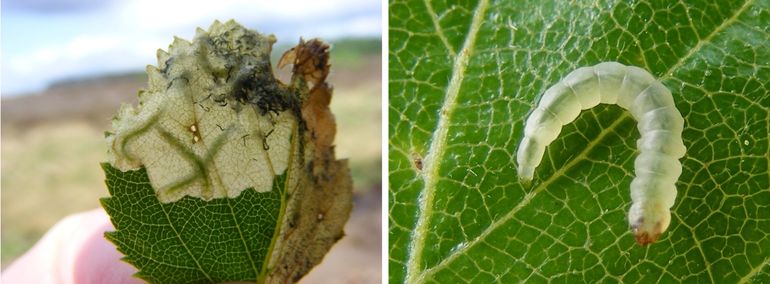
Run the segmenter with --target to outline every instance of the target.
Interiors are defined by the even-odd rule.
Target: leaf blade
[[[708,224],[729,222],[730,218],[716,217],[725,213],[749,228],[768,223],[769,215],[759,211],[769,194],[758,189],[768,188],[767,160],[768,112],[768,75],[768,39],[767,24],[762,22],[769,1],[730,2],[719,6],[682,3],[665,7],[660,3],[635,2],[569,3],[492,3],[478,34],[484,39],[470,57],[454,116],[448,119],[447,151],[440,155],[439,181],[430,185],[414,161],[432,154],[425,145],[438,142],[424,137],[436,137],[441,104],[450,85],[439,76],[418,76],[428,70],[437,70],[440,75],[450,64],[423,60],[444,51],[441,36],[427,32],[429,19],[444,19],[450,9],[471,10],[477,3],[462,3],[444,10],[437,8],[432,16],[417,7],[403,10],[404,2],[391,1],[391,47],[398,46],[391,54],[390,159],[391,282],[516,281],[541,279],[686,280],[717,281],[752,279],[747,273],[766,267],[769,251],[756,246],[767,244],[768,229],[757,229],[743,236],[739,226],[729,226],[717,235],[742,235],[741,241],[715,242],[714,246],[744,252],[725,257],[701,245],[702,241],[715,239]],[[689,150],[682,162],[686,169],[677,185],[680,191],[673,213],[675,222],[663,243],[645,250],[634,247],[625,221],[636,140],[635,121],[617,107],[601,106],[581,114],[577,121],[565,127],[559,139],[549,147],[545,160],[538,169],[532,189],[518,183],[512,161],[526,114],[544,89],[575,68],[611,60],[642,66],[654,72],[671,90],[689,126],[684,134]],[[711,195],[710,205],[733,200],[735,193],[710,180],[718,180],[756,196],[739,208],[751,214],[699,207],[700,184],[719,189],[723,195]],[[723,159],[741,160],[742,166],[733,168],[746,182],[732,179],[725,175],[703,176],[702,165],[718,166],[707,171],[716,172],[729,168]],[[407,276],[409,259],[418,254],[417,272]],[[750,268],[718,273],[732,266],[731,260]],[[688,262],[705,269],[705,273],[688,273]],[[430,214],[421,225],[431,230],[414,230],[421,215]],[[726,143],[729,136],[756,146]],[[412,239],[424,239],[427,245],[418,250]],[[744,249],[748,247],[757,247],[756,257]],[[638,266],[644,261],[657,264],[653,267]],[[445,27],[463,24],[438,21]],[[424,211],[417,204],[431,200]],[[688,209],[697,212],[689,221]],[[557,267],[558,260],[571,266]],[[721,109],[719,105],[731,105],[733,109]],[[667,268],[669,259],[676,268]]]
[[[256,281],[267,258],[271,241],[274,237],[283,198],[285,182],[285,174],[276,178],[273,190],[261,193],[250,189],[231,201],[227,198],[207,201],[187,196],[178,202],[163,204],[157,198],[144,169],[122,172],[106,163],[102,165],[112,197],[102,199],[103,206],[112,218],[116,231],[106,233],[107,238],[116,244],[119,250],[126,255],[126,260],[140,269],[141,277],[152,282],[214,282],[248,280]],[[234,201],[239,213],[231,212]],[[216,247],[213,251],[206,248]],[[228,247],[230,251],[221,251]],[[171,258],[167,255],[177,255]]]

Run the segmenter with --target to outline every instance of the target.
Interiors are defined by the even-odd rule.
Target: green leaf
[[[273,190],[261,193],[251,189],[234,199],[222,198],[208,201],[188,196],[176,202],[164,204],[158,200],[144,168],[134,171],[122,172],[105,163],[103,167],[111,197],[102,199],[103,206],[114,222],[116,231],[105,234],[126,256],[127,261],[143,269],[136,275],[153,283],[192,283],[240,280],[255,281],[263,273],[272,242],[277,232],[277,222],[280,218],[285,200],[286,174],[279,176],[273,186]]]
[[[770,139],[770,0],[741,1],[593,1],[480,1],[390,1],[389,207],[390,281],[415,283],[496,282],[506,283],[555,281],[562,282],[770,282]],[[646,68],[673,92],[676,105],[685,118],[684,141],[688,149],[677,185],[678,195],[672,211],[672,224],[656,243],[645,247],[636,246],[625,216],[630,205],[629,191],[638,136],[634,119],[618,106],[602,105],[582,113],[575,122],[565,126],[557,140],[550,145],[530,187],[521,184],[516,176],[515,152],[522,135],[524,121],[539,95],[572,70],[608,60]]]

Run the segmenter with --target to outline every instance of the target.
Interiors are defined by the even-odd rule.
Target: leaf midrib
[[[435,188],[440,177],[438,171],[442,157],[446,147],[446,138],[448,134],[449,119],[454,111],[457,97],[465,75],[465,70],[474,47],[477,34],[483,21],[483,17],[489,4],[489,0],[481,0],[475,10],[468,34],[462,48],[455,57],[451,79],[446,91],[446,95],[440,111],[437,126],[431,138],[431,143],[424,161],[425,172],[424,179],[424,189],[420,192],[419,205],[418,219],[410,238],[410,251],[406,266],[406,283],[422,282],[420,266],[423,248],[428,230],[428,218],[432,212],[433,195],[434,191],[428,189]],[[436,22],[437,34],[445,41],[443,33]],[[450,54],[454,52],[446,42],[444,43]],[[430,12],[429,3],[425,2]]]
[[[407,271],[405,282],[410,283],[422,282],[428,276],[432,275],[484,239],[484,237],[506,222],[521,208],[525,205],[557,177],[557,173],[564,172],[587,157],[586,153],[593,147],[587,147],[577,156],[543,182],[520,202],[511,212],[496,220],[476,237],[461,248],[452,252],[438,264],[426,270],[418,271],[428,227],[427,220],[432,211],[433,195],[439,176],[440,160],[445,148],[448,129],[448,121],[454,110],[467,63],[475,42],[475,37],[479,30],[481,17],[484,13],[488,4],[487,0],[482,0],[477,8],[467,37],[462,49],[455,59],[451,80],[446,92],[446,97],[440,111],[437,126],[431,139],[431,145],[424,160],[425,165],[424,186],[420,194],[418,206],[418,220],[412,233],[406,269]],[[755,0],[748,0],[730,16],[705,37],[701,39],[682,57],[664,72],[658,80],[663,81],[673,78],[673,71],[679,69],[688,59],[692,57],[724,29],[736,22],[738,17],[744,13]],[[603,130],[590,145],[597,143],[607,134],[613,132],[616,126],[629,117],[626,111],[611,125]],[[710,265],[706,265],[708,275],[712,282],[714,278]],[[702,247],[698,246],[704,260],[708,264]],[[444,35],[437,29],[439,36]]]

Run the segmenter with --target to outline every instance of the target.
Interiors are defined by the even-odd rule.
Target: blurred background
[[[137,91],[147,86],[143,68],[148,64],[157,65],[155,55],[158,48],[166,49],[175,36],[191,40],[196,27],[207,28],[216,19],[223,21],[233,19],[259,32],[275,34],[278,40],[273,50],[274,62],[287,49],[296,44],[301,36],[307,39],[317,37],[332,44],[331,58],[332,70],[329,80],[335,88],[331,108],[337,119],[337,158],[349,158],[355,186],[354,210],[346,229],[347,236],[337,243],[321,264],[303,279],[302,283],[321,283],[333,279],[340,283],[377,283],[381,282],[381,55],[381,1],[338,0],[324,1],[218,1],[182,0],[162,1],[140,0],[127,1],[81,0],[3,0],[1,8],[2,49],[1,102],[1,183],[2,268],[6,266],[32,246],[51,226],[66,215],[98,207],[98,199],[108,195],[99,163],[107,160],[103,134],[121,103],[135,104]]]

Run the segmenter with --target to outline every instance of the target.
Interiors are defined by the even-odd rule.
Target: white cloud
[[[158,48],[166,49],[171,42],[174,35],[190,39],[196,27],[208,28],[213,19],[227,20],[233,18],[244,24],[264,32],[275,33],[281,42],[294,42],[299,36],[332,38],[344,36],[380,35],[380,1],[339,0],[319,1],[286,0],[278,1],[220,0],[215,2],[200,0],[137,0],[112,2],[97,14],[71,15],[78,18],[69,20],[84,23],[80,29],[75,29],[71,38],[51,44],[25,47],[22,52],[14,53],[3,52],[2,81],[2,95],[39,89],[56,80],[73,77],[141,69],[148,64],[155,64],[155,53]],[[26,32],[43,36],[54,31],[30,31]],[[4,32],[4,41],[13,39],[13,35]],[[62,21],[61,17],[53,21]]]
[[[164,1],[148,0],[121,1],[112,7],[119,18],[122,24],[140,29],[172,29],[187,28],[191,26],[201,26],[205,29],[215,18],[223,21],[234,19],[242,22],[251,23],[255,22],[267,25],[274,23],[288,23],[313,22],[319,19],[330,18],[336,21],[343,21],[348,20],[338,16],[355,11],[362,11],[368,9],[380,9],[379,1],[339,0],[316,1],[294,0],[269,1],[231,0],[208,1],[204,0],[170,0]]]
[[[42,67],[49,67],[53,63],[65,61],[76,61],[84,59],[93,54],[101,53],[116,49],[121,43],[121,39],[113,36],[78,36],[62,46],[47,46],[32,50],[9,59],[10,71],[18,72],[27,76]]]
[[[95,72],[103,73],[122,72],[139,69],[148,63],[148,59],[154,58],[155,49],[148,49],[147,46],[157,46],[157,43],[151,43],[144,41],[135,41],[115,36],[79,36],[60,46],[47,46],[32,50],[7,59],[3,65],[3,94],[20,92],[40,89],[54,81],[69,78],[89,75]],[[136,60],[141,57],[144,60]]]

